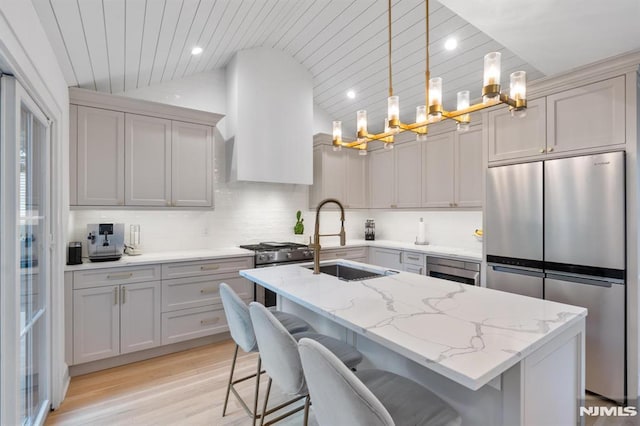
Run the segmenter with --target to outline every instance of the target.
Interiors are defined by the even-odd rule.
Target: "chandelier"
[[[367,132],[367,110],[357,110],[357,140],[347,142],[342,140],[342,121],[333,121],[333,148],[338,151],[343,147],[358,149],[361,155],[366,155],[369,141],[383,141],[385,149],[393,148],[394,136],[401,132],[410,131],[416,133],[417,140],[425,140],[428,132],[427,125],[448,119],[457,121],[457,130],[463,132],[469,129],[470,113],[500,104],[507,104],[513,116],[523,117],[526,113],[526,71],[517,71],[510,74],[510,89],[508,94],[500,91],[501,55],[498,51],[484,55],[484,71],[482,93],[482,101],[470,106],[470,96],[467,90],[458,92],[456,110],[448,111],[442,107],[442,78],[430,78],[429,61],[429,0],[425,0],[426,16],[426,50],[425,95],[426,105],[416,106],[416,118],[414,123],[403,123],[400,119],[399,97],[393,95],[392,76],[392,59],[391,0],[388,0],[388,52],[389,92],[386,116],[383,133],[371,134]]]

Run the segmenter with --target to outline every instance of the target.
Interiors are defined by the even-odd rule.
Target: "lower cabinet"
[[[367,261],[367,247],[342,247],[340,248],[326,249],[322,249],[320,255],[320,260],[344,259],[366,263]]]
[[[238,257],[129,267],[92,269],[65,273],[65,301],[68,311],[65,320],[66,332],[72,337],[66,344],[67,355],[65,359],[74,365],[95,361],[183,341],[225,332],[228,328],[219,292],[220,283],[225,282],[246,302],[253,300],[253,284],[238,274],[239,270],[253,267],[253,257]]]
[[[73,290],[73,363],[78,364],[154,347],[161,345],[160,318],[160,281],[120,285],[115,285]]]
[[[424,254],[408,251],[383,248],[370,248],[370,252],[369,263],[379,266],[400,271],[410,272],[423,275],[426,273],[426,259]]]

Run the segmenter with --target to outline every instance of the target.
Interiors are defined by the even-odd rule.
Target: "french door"
[[[0,327],[0,396],[2,401],[0,423],[30,425],[42,423],[49,408],[51,367],[50,354],[50,255],[50,136],[48,120],[38,107],[13,77],[2,76],[0,88],[0,106],[2,142],[0,153],[0,163],[2,170],[0,177],[0,220],[3,228],[0,237],[0,254],[2,258],[0,301],[0,311],[2,323]]]

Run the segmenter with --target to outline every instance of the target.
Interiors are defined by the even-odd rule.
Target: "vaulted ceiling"
[[[236,51],[259,46],[277,49],[287,52],[310,71],[314,79],[314,101],[333,118],[343,120],[346,131],[354,131],[356,110],[368,109],[371,130],[380,130],[385,115],[388,86],[387,1],[379,0],[41,0],[32,0],[58,58],[69,85],[105,92],[117,93],[224,67]],[[479,98],[482,84],[482,58],[488,51],[502,52],[502,84],[508,83],[508,73],[521,69],[527,71],[529,81],[545,75],[480,30],[435,0],[430,1],[430,75],[443,77],[445,108],[454,109],[457,90],[470,90],[472,99]],[[425,67],[425,13],[424,0],[393,0],[392,15],[393,50],[393,89],[400,97],[401,115],[406,122],[413,119],[416,105],[424,105]],[[452,51],[444,49],[444,41],[450,37],[457,38],[458,48]],[[193,46],[201,46],[204,50],[200,56],[190,55]],[[356,92],[356,99],[347,99],[346,92],[351,89]]]

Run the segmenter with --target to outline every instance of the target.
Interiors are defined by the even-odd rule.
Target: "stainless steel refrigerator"
[[[586,326],[586,389],[614,400],[623,401],[626,393],[625,282],[626,259],[625,240],[625,160],[623,151],[489,168],[488,172],[485,234],[487,259],[487,287],[589,308]]]

